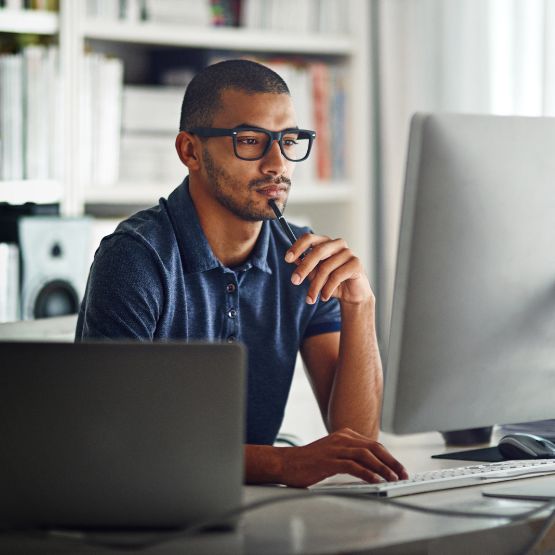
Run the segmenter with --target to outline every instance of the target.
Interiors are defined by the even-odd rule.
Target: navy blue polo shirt
[[[290,243],[276,220],[264,221],[257,241],[248,261],[239,267],[227,268],[215,257],[203,232],[185,179],[166,199],[162,198],[157,206],[137,213],[121,223],[113,233],[103,239],[95,255],[77,322],[76,341],[92,339],[128,339],[148,341],[203,340],[214,341],[241,341],[248,349],[247,444],[272,444],[280,428],[289,391],[298,350],[303,340],[311,335],[340,331],[340,307],[336,299],[309,305],[305,301],[309,285],[308,280],[298,287],[289,282],[295,266],[283,260]],[[292,226],[298,237],[309,229]]]

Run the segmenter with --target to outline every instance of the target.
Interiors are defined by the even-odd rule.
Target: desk
[[[277,504],[247,513],[242,519],[236,532],[209,534],[191,539],[172,542],[159,547],[140,551],[143,555],[197,554],[201,555],[230,554],[287,554],[308,553],[315,554],[348,553],[385,555],[418,553],[460,555],[488,555],[520,553],[540,530],[545,514],[529,521],[510,524],[504,519],[462,518],[423,514],[362,499],[356,500],[326,497],[316,497]],[[444,451],[441,435],[434,433],[402,437],[383,435],[382,441],[407,467],[410,472],[469,464],[462,461],[430,459],[430,455]],[[66,543],[25,539],[14,536],[0,536],[0,552],[17,555],[44,554],[113,554],[122,552]],[[410,496],[402,499],[420,505],[468,510],[485,501],[480,492],[484,485]],[[248,502],[276,495],[287,496],[299,490],[265,486],[245,486],[245,501]],[[543,542],[541,553],[555,552],[555,530]],[[487,501],[490,511],[503,508],[514,502],[492,499]],[[548,476],[532,480],[549,480]]]

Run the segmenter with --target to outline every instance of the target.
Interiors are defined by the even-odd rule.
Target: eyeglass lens
[[[237,133],[236,142],[237,153],[239,157],[249,160],[253,160],[261,158],[264,154],[271,137],[264,132],[252,130],[244,130]],[[284,155],[289,159],[293,161],[303,159],[307,154],[310,144],[310,136],[306,133],[300,133],[293,131],[282,136],[281,143]]]

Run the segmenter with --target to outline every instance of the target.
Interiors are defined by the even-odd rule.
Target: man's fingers
[[[337,459],[331,467],[335,474],[348,474],[365,481],[369,483],[381,483],[383,480],[378,474],[370,470],[356,461],[348,459]]]
[[[370,450],[362,447],[346,449],[341,456],[357,462],[372,472],[380,476],[387,481],[395,481],[399,480],[399,475],[393,471],[390,467],[383,462]]]
[[[330,273],[353,256],[351,250],[345,247],[345,243],[343,239],[336,239],[338,240],[329,241],[313,247],[311,251],[297,267],[292,276],[292,282],[297,285],[303,282],[307,276],[311,274],[316,269],[322,275],[324,280]],[[318,292],[321,287],[325,281],[323,281],[318,288]]]
[[[297,241],[286,251],[285,258],[286,262],[291,263],[299,259],[300,256],[308,250],[320,244],[330,240],[330,238],[326,236],[319,236],[307,233],[297,239]]]
[[[324,260],[347,247],[345,240],[340,238],[336,239],[330,239],[329,237],[310,235],[308,237],[304,236],[295,243],[287,252],[285,257],[287,262],[295,262],[304,253],[305,255],[297,270],[304,277],[322,260]]]
[[[367,437],[349,428],[345,428],[334,433],[348,440],[347,448],[362,448],[367,450],[373,454],[378,459],[390,469],[401,479],[408,479],[409,477],[407,470],[405,468],[381,443],[371,440]]]
[[[401,463],[394,458],[391,454],[382,444],[378,443],[373,443],[371,447],[372,453],[377,457],[391,469],[395,472],[400,479],[408,479],[409,476],[407,471]]]
[[[320,293],[322,300],[327,301],[341,283],[360,273],[360,269],[358,259],[352,255],[351,249],[344,249],[344,250],[325,261],[320,263],[310,287],[307,295],[313,299],[317,298]]]
[[[369,441],[368,439],[363,436],[359,436],[362,438],[362,446],[359,442],[359,445],[368,450],[377,458],[389,468],[401,479],[408,479],[408,472],[401,463],[394,458],[391,454],[381,443]]]

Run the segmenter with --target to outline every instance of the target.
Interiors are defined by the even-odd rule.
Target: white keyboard
[[[505,461],[501,462],[478,464],[461,467],[430,471],[414,474],[410,479],[394,482],[384,482],[376,484],[371,484],[344,474],[328,478],[308,488],[315,491],[345,492],[352,493],[371,494],[382,497],[393,497],[488,483],[555,473],[555,459],[535,459],[533,460]]]

